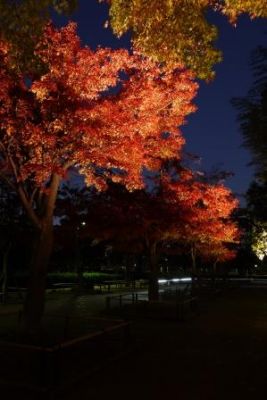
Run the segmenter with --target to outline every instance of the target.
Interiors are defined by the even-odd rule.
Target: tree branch
[[[27,213],[30,219],[36,228],[40,229],[41,227],[41,221],[36,214],[33,208],[31,203],[28,199],[25,193],[23,186],[20,184],[19,184],[16,190]]]
[[[0,173],[0,179],[1,179],[6,182],[9,187],[11,187],[12,190],[17,191],[17,188],[16,187],[10,179],[1,172]]]
[[[51,182],[49,188],[49,194],[47,199],[47,203],[45,209],[45,214],[44,218],[46,219],[50,219],[53,217],[55,204],[58,192],[58,190],[60,182],[60,177],[58,174],[54,173],[53,175],[52,173]]]

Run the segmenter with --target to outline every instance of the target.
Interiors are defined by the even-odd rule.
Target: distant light
[[[87,222],[83,221],[82,220],[81,225],[85,226],[87,224],[85,223]]]
[[[166,283],[169,281],[165,279],[160,279],[159,278],[158,283],[163,284],[161,283]]]
[[[159,283],[176,282],[187,282],[192,281],[192,278],[190,277],[186,277],[184,278],[180,278],[164,279],[159,279],[158,282]]]

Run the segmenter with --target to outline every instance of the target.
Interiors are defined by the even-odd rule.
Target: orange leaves
[[[117,243],[122,241],[129,244],[139,241],[144,244],[146,240],[150,243],[156,243],[162,246],[169,243],[188,249],[193,245],[202,258],[223,261],[234,257],[235,252],[228,249],[227,245],[239,243],[239,231],[237,226],[231,219],[231,213],[237,204],[230,191],[221,185],[212,185],[196,181],[191,171],[180,168],[177,172],[176,181],[170,180],[170,176],[162,174],[156,193],[150,193],[143,190],[139,191],[128,192],[120,186],[111,185],[108,191],[96,197],[90,206],[91,210],[90,218],[96,219],[97,237],[103,237]],[[223,212],[217,212],[217,207],[223,208]],[[108,226],[108,234],[105,227]]]
[[[47,74],[37,84],[38,90],[35,89],[36,84],[33,85],[33,89],[38,93],[50,93],[51,84],[59,83],[64,87],[66,96],[68,95],[75,100],[86,100],[91,101],[100,97],[101,93],[110,87],[115,86],[119,80],[119,71],[124,70],[131,65],[131,59],[126,50],[97,49],[95,52],[87,47],[82,47],[79,39],[76,33],[76,24],[70,23],[66,27],[59,30],[54,29],[51,25],[46,28],[45,35],[38,47],[36,53],[47,66],[48,70]]]
[[[51,25],[47,26],[45,33],[36,49],[36,54],[46,65],[46,73],[24,86],[23,77],[14,75],[9,68],[5,46],[0,47],[0,78],[1,126],[4,143],[8,147],[9,136],[14,136],[12,151],[17,165],[23,168],[23,180],[28,178],[43,186],[53,171],[72,165],[79,167],[89,185],[94,183],[99,189],[105,187],[106,178],[126,184],[129,189],[143,187],[142,168],[158,169],[163,161],[172,157],[178,157],[184,140],[178,128],[184,122],[186,115],[196,108],[191,104],[198,88],[190,73],[183,70],[169,71],[137,54],[131,55],[125,50],[98,49],[94,51],[81,45],[80,40],[76,33],[76,24],[70,24],[64,28],[57,30]],[[169,132],[168,138],[162,138],[162,132]]]
[[[133,191],[145,187],[142,173],[145,168],[158,171],[166,161],[175,159],[178,163],[184,139],[179,128],[185,121],[186,116],[196,109],[192,102],[198,87],[191,74],[180,67],[174,70],[169,70],[137,54],[130,55],[124,50],[98,49],[94,51],[86,47],[82,47],[73,23],[59,31],[49,25],[35,53],[46,63],[46,73],[25,85],[23,76],[15,76],[9,67],[5,46],[0,47],[0,114],[1,156],[13,171],[16,182],[28,181],[32,187],[44,189],[54,172],[63,177],[67,168],[75,165],[84,176],[87,185],[94,185],[99,190],[105,190],[107,180],[124,184],[132,193],[124,194],[110,202],[108,210],[112,212],[110,216],[98,207],[100,211],[109,221],[109,235],[112,230],[112,220],[116,226],[120,222],[121,232],[116,228],[117,236],[123,232],[136,240],[145,236],[156,242],[179,241],[187,243],[197,243],[199,249],[211,243],[221,251],[224,242],[234,242],[239,233],[230,220],[230,215],[237,204],[229,190],[220,185],[210,185],[195,181],[192,171],[180,169],[177,181],[162,176],[161,186],[157,196],[140,191]],[[107,207],[108,201],[103,205]]]
[[[199,182],[194,179],[190,171],[184,171],[176,182],[169,182],[166,178],[163,187],[163,196],[167,199],[169,206],[173,211],[173,218],[171,232],[174,238],[177,238],[186,245],[194,245],[200,255],[207,259],[209,253],[211,258],[217,255],[221,261],[225,258],[225,260],[233,256],[235,252],[230,252],[227,247],[227,244],[238,243],[240,235],[238,227],[231,219],[232,212],[237,208],[238,204],[237,200],[232,195],[231,191],[222,185],[213,185]]]

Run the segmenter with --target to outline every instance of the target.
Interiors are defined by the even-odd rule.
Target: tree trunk
[[[39,234],[33,254],[31,265],[30,274],[27,293],[24,306],[23,319],[23,331],[28,334],[36,334],[40,331],[41,325],[41,320],[44,312],[45,300],[46,280],[48,263],[51,255],[53,244],[53,229],[52,220],[46,222]]]
[[[158,273],[158,260],[156,248],[158,244],[154,243],[153,244],[149,246],[148,252],[149,262],[149,269],[150,273],[149,282],[149,286],[148,295],[149,301],[157,301],[159,298],[159,294]]]
[[[45,198],[43,206],[44,211],[41,219],[39,219],[38,230],[38,235],[33,253],[30,271],[30,274],[27,293],[24,305],[23,318],[23,330],[26,335],[32,336],[38,334],[41,329],[41,320],[44,312],[47,271],[49,261],[53,247],[53,217],[55,204],[60,181],[60,177],[56,174],[53,174],[48,189],[49,192]]]

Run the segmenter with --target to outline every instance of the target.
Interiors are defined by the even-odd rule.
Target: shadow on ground
[[[245,289],[236,289],[208,302],[202,302],[201,313],[199,317],[182,322],[147,320],[136,321],[133,328],[133,332],[135,339],[134,350],[118,360],[105,366],[72,386],[69,386],[55,394],[54,400],[68,400],[123,399],[127,400],[141,398],[166,399],[179,398],[183,400],[214,400],[261,399],[265,398],[267,385],[267,289]],[[49,397],[30,393],[23,393],[5,388],[1,390],[3,398],[16,399],[40,399]],[[74,364],[69,369],[75,370]]]

